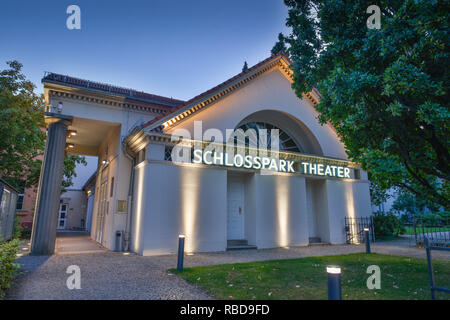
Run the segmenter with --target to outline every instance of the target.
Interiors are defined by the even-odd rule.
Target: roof
[[[198,103],[208,98],[214,93],[226,88],[231,85],[235,82],[242,78],[249,76],[259,69],[263,66],[272,62],[282,59],[285,61],[286,65],[290,65],[292,63],[288,56],[282,51],[277,54],[273,55],[242,72],[214,87],[194,97],[180,105],[176,108],[170,113],[163,114],[143,124],[141,128],[145,128],[157,123],[162,122],[163,119],[167,119],[171,117],[175,116],[182,110],[193,104]]]
[[[173,108],[183,104],[185,101],[152,94],[136,90],[88,80],[50,72],[46,72],[42,80],[42,83],[46,83],[63,84],[63,85],[87,90],[97,92],[120,96],[134,100],[157,104]]]
[[[97,171],[95,171],[87,180],[83,186],[82,186],[81,190],[83,190],[87,189],[88,186],[93,183],[95,184],[95,179],[97,175]]]
[[[19,194],[19,191],[15,188],[12,186],[7,182],[1,178],[0,179],[0,184],[2,184],[8,187],[9,190],[10,188],[10,190],[15,192],[15,193]]]

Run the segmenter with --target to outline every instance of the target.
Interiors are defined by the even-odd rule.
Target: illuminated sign
[[[306,162],[302,162],[291,160],[287,160],[261,156],[246,155],[238,154],[230,155],[226,153],[207,151],[196,149],[193,153],[192,163],[200,164],[224,166],[260,170],[267,170],[279,172],[294,173],[299,173],[311,175],[336,177],[343,178],[350,178],[350,168],[341,166],[329,165],[320,163]]]

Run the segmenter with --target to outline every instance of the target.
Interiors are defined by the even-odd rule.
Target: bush
[[[0,242],[0,300],[4,298],[5,292],[11,285],[13,279],[16,274],[20,264],[15,263],[16,256],[19,251],[19,245],[20,241],[17,239],[12,239],[14,240],[4,242]]]
[[[385,212],[374,212],[373,217],[374,228],[375,236],[390,236],[394,235],[397,236],[405,232],[405,230],[401,221],[396,215],[391,212],[383,213]]]

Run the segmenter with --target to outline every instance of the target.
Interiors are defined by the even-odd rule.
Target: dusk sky
[[[287,9],[282,0],[196,0],[174,1],[152,0],[106,1],[102,0],[88,1],[44,1],[2,0],[0,6],[0,68],[4,70],[6,61],[17,60],[23,64],[23,72],[29,80],[36,84],[38,92],[43,92],[41,81],[44,70],[134,89],[165,96],[186,100],[213,87],[240,72],[245,61],[251,66],[268,57],[279,32],[288,33],[285,23]],[[66,26],[66,20],[70,15],[66,13],[67,7],[74,4],[81,8],[81,30],[69,30]],[[96,168],[96,158],[88,157],[88,167],[77,169],[78,175],[72,188],[80,188]]]
[[[281,0],[196,0],[174,1],[151,0],[143,1],[91,1],[45,1],[1,0],[0,11],[0,60],[2,70],[7,60],[16,59],[24,65],[23,73],[38,86],[38,91],[42,92],[41,79],[45,70],[116,85],[180,99],[188,99],[214,86],[240,72],[245,59],[250,66],[268,57],[279,32],[286,32],[285,20],[287,16],[287,9]],[[70,4],[77,4],[81,10],[81,30],[69,30],[66,26],[67,15],[66,10]]]

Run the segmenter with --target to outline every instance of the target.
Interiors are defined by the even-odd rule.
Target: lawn
[[[187,268],[182,272],[177,274],[189,282],[193,283],[205,289],[210,293],[220,299],[312,299],[327,299],[327,284],[326,265],[339,265],[342,269],[342,299],[430,299],[429,281],[426,260],[377,254],[349,254],[347,255],[316,257],[232,264]],[[450,287],[450,261],[433,260],[436,284],[442,287]],[[381,270],[381,289],[369,290],[366,285],[367,278],[371,275],[366,272],[368,265],[378,265]],[[436,295],[438,299],[450,299],[450,295],[438,292]]]
[[[450,227],[424,227],[424,229],[423,231],[421,227],[417,227],[417,233],[420,234],[424,231],[426,233],[439,232],[443,232],[450,231]],[[414,227],[410,226],[406,226],[405,228],[405,232],[402,234],[409,235],[414,235]]]

